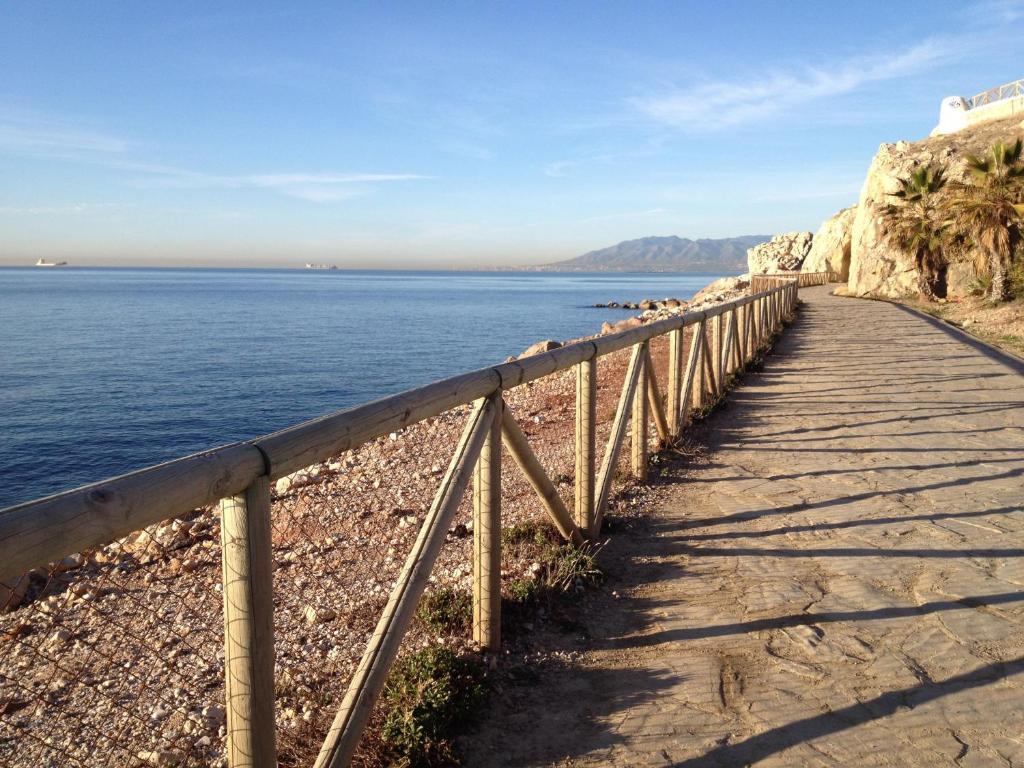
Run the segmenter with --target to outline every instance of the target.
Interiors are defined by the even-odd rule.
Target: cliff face
[[[950,182],[963,181],[969,176],[964,157],[969,154],[983,154],[996,140],[1012,141],[1023,133],[1024,124],[1015,118],[967,128],[956,134],[935,137],[914,143],[904,141],[881,145],[872,162],[861,191],[852,226],[848,290],[851,295],[896,298],[917,293],[917,271],[911,255],[891,246],[886,242],[882,210],[894,200],[891,196],[899,187],[899,179],[904,178],[918,165],[940,165],[946,168],[946,177]],[[947,295],[954,297],[967,295],[976,277],[970,265],[970,253],[950,259],[947,275]]]
[[[819,272],[833,272],[839,275],[841,280],[846,280],[849,270],[851,253],[852,227],[856,212],[856,206],[841,210],[823,223],[816,234],[809,232],[793,232],[777,235],[768,242],[760,244],[748,250],[748,272],[753,275],[786,271]]]
[[[874,158],[861,191],[852,228],[851,259],[847,289],[854,295],[871,295],[895,297],[916,293],[917,271],[911,254],[890,245],[885,239],[885,226],[882,216],[885,207],[893,202],[891,195],[899,190],[899,178],[905,178],[919,164],[928,164],[949,159],[947,155],[937,157],[935,151],[904,141],[893,144],[883,144]]]
[[[852,245],[852,230],[858,207],[853,206],[841,210],[823,223],[813,238],[811,248],[802,266],[803,272],[833,272],[839,275],[841,281],[846,281],[849,275]]]

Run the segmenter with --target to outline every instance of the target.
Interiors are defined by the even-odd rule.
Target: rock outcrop
[[[689,309],[700,309],[706,306],[725,302],[737,298],[745,293],[750,285],[749,275],[744,274],[739,276],[721,278],[710,283],[692,297],[689,304]]]
[[[752,247],[747,251],[748,263],[749,274],[760,274],[783,271],[795,271],[800,269],[811,248],[813,236],[812,232],[791,232],[774,236],[769,242]]]
[[[551,339],[547,339],[535,343],[522,352],[517,358],[520,359],[550,351],[561,347],[562,343]]]
[[[914,143],[904,141],[881,145],[872,162],[862,188],[853,221],[848,289],[849,295],[897,298],[918,293],[918,272],[912,255],[889,244],[885,237],[883,209],[894,201],[891,195],[899,189],[899,179],[904,178],[915,168],[922,165],[943,166],[948,183],[966,181],[969,175],[965,160],[967,154],[984,154],[995,141],[1015,139],[1022,127],[1017,120],[1011,119],[970,127],[949,136],[938,136]],[[976,277],[972,267],[973,253],[947,254],[948,265],[945,275],[945,294],[950,297],[968,296]]]
[[[851,258],[853,224],[857,209],[855,205],[841,210],[823,223],[813,238],[810,250],[800,269],[805,272],[834,272],[844,281],[848,278]]]
[[[893,202],[891,195],[899,190],[899,179],[907,177],[917,165],[949,160],[949,155],[938,156],[935,152],[902,141],[894,144],[881,145],[871,164],[860,194],[853,225],[848,290],[854,296],[873,295],[893,298],[917,294],[917,271],[912,254],[892,245],[887,241],[883,214],[885,207]]]

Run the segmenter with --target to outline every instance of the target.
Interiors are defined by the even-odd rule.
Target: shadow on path
[[[719,746],[702,755],[680,762],[671,763],[676,768],[721,768],[750,765],[794,746],[889,716],[902,709],[914,709],[937,699],[996,682],[1009,677],[1019,675],[1024,669],[1024,656],[1009,661],[994,663],[983,668],[936,683],[928,682],[913,687],[887,692],[874,699],[774,728],[737,743]]]

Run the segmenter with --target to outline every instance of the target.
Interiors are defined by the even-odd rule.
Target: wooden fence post
[[[724,390],[724,378],[722,366],[723,346],[724,336],[723,332],[724,322],[723,316],[720,314],[713,317],[713,326],[712,355],[714,379],[714,394],[715,400]]]
[[[654,422],[661,446],[669,445],[672,439],[668,426],[668,422],[665,413],[665,402],[659,389],[649,343],[645,349],[645,368],[647,383],[647,391],[649,414]]]
[[[740,328],[741,334],[740,338],[741,362],[741,366],[745,366],[750,357],[750,305],[748,304],[741,307],[740,314],[741,319]]]
[[[695,400],[694,395],[699,396],[701,371],[698,367],[702,348],[701,340],[705,322],[702,320],[692,327],[690,347],[686,370],[681,388],[682,392],[682,400],[680,410],[680,419],[683,426],[690,424],[690,412]]]
[[[697,359],[698,365],[694,382],[694,390],[691,398],[693,407],[700,409],[708,400],[706,393],[708,385],[707,366],[704,356],[706,329],[709,323],[705,320],[701,320],[694,331],[698,349]]]
[[[225,691],[228,765],[232,768],[268,768],[276,765],[273,609],[273,592],[269,478],[261,475],[241,495],[226,498],[220,501],[225,641]]]
[[[629,421],[629,416],[633,400],[639,391],[637,387],[644,351],[643,344],[635,344],[632,349],[610,434],[597,478],[593,521],[590,532],[590,538],[596,538],[601,532],[603,517],[610,495],[619,455]]]
[[[720,367],[721,371],[721,386],[724,394],[729,374],[731,373],[732,361],[734,353],[733,337],[735,332],[735,314],[731,312],[726,315],[722,315],[722,324],[724,327],[724,333],[722,334]]]
[[[474,478],[474,541],[473,640],[485,650],[496,653],[500,650],[501,638],[500,626],[501,568],[501,459],[503,408],[502,394],[499,390],[488,398],[493,409],[493,416],[480,455],[477,460]]]
[[[715,369],[716,365],[708,336],[712,335],[710,326],[705,329],[706,333],[702,337],[702,351],[701,358],[707,385],[707,397],[702,400],[702,405],[709,405],[714,404],[717,400],[718,384]]]
[[[648,397],[647,393],[649,374],[647,366],[648,361],[647,352],[648,342],[643,342],[641,355],[639,363],[640,367],[632,405],[632,426],[631,441],[632,473],[639,482],[643,482],[647,480],[648,440]]]
[[[575,523],[585,537],[589,534],[594,519],[595,487],[596,472],[595,468],[596,442],[597,361],[595,357],[577,364],[577,388],[575,446]]]
[[[669,370],[667,400],[667,414],[669,435],[673,441],[680,436],[680,405],[682,378],[683,356],[683,329],[677,329],[669,332]]]
[[[739,332],[740,310],[733,309],[730,314],[730,328],[729,345],[730,351],[729,360],[731,365],[730,372],[738,371],[742,367],[743,362]]]

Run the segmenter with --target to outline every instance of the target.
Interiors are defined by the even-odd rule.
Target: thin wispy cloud
[[[117,210],[135,206],[130,204],[118,203],[93,203],[82,202],[67,205],[21,206],[0,206],[0,215],[31,216],[75,215],[107,210]]]
[[[716,81],[683,88],[672,88],[668,92],[634,100],[633,104],[644,116],[661,124],[692,131],[710,131],[762,121],[811,102],[851,93],[868,85],[918,74],[940,64],[946,65],[961,54],[964,46],[958,42],[934,38],[893,54],[848,59],[830,68],[810,68],[794,72],[778,72],[764,77],[732,82]]]
[[[23,111],[0,105],[0,154],[28,154],[105,167],[136,174],[129,184],[136,187],[251,189],[262,189],[313,202],[333,202],[352,198],[360,194],[360,188],[371,184],[428,179],[426,175],[407,173],[349,173],[331,172],[216,174],[130,159],[137,146],[129,140],[83,126],[86,121],[69,117]]]
[[[82,126],[78,121],[8,109],[0,107],[0,152],[24,154],[42,154],[63,156],[72,153],[92,153],[113,154],[127,152],[131,147],[131,143],[120,137]]]
[[[137,187],[262,189],[278,192],[293,197],[313,202],[331,202],[345,200],[360,194],[359,186],[391,182],[424,180],[432,177],[419,174],[401,173],[275,173],[224,175],[199,172],[164,166],[121,164],[121,166],[147,174],[131,183]]]
[[[983,0],[966,8],[963,15],[971,22],[981,25],[997,23],[1012,23],[1017,21],[1024,20],[1024,0]]]
[[[615,156],[607,153],[585,157],[554,161],[547,164],[543,169],[544,175],[554,178],[560,178],[568,176],[574,171],[584,166],[592,164],[606,164],[614,161]]]

